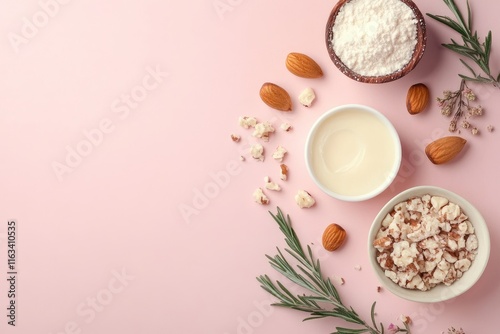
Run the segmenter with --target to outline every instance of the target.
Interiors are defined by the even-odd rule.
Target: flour
[[[332,45],[338,57],[347,67],[358,74],[368,76],[381,76],[393,73],[401,69],[410,62],[414,50],[417,42],[417,20],[411,8],[399,0],[352,0],[343,5],[337,15],[332,30],[333,34]]]

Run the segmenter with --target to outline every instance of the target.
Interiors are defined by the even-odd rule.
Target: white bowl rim
[[[429,303],[442,302],[456,297],[464,293],[468,290],[479,280],[486,268],[490,254],[490,237],[488,227],[481,213],[467,200],[461,196],[449,190],[440,187],[428,185],[420,185],[405,190],[396,195],[386,203],[376,216],[370,228],[368,236],[368,251],[370,263],[378,279],[382,285],[395,295],[404,299],[416,302]],[[426,195],[424,194],[436,195],[445,197],[450,201],[461,206],[465,213],[469,217],[474,217],[472,223],[479,241],[479,251],[469,270],[465,272],[461,278],[449,286],[441,284],[427,291],[412,290],[401,287],[387,278],[375,258],[376,252],[373,246],[373,240],[385,215],[392,210],[394,205],[411,197]]]
[[[401,165],[402,157],[402,148],[399,135],[395,127],[386,116],[379,111],[366,105],[358,104],[344,104],[332,108],[323,113],[313,124],[306,138],[305,153],[306,167],[310,176],[318,187],[324,192],[330,196],[343,201],[352,202],[364,201],[372,198],[378,195],[387,189],[396,177]],[[396,156],[395,162],[386,181],[370,192],[363,195],[352,196],[340,194],[332,191],[324,186],[316,177],[310,162],[311,154],[310,145],[311,147],[314,135],[320,125],[328,118],[337,113],[348,110],[351,109],[355,109],[367,112],[377,117],[386,126],[395,142]]]

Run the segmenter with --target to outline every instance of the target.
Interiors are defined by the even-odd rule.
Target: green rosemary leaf
[[[270,279],[266,276],[261,276],[256,279],[261,283],[261,287],[266,291],[275,297],[279,300],[283,302],[293,303],[294,298],[290,299],[279,291],[274,285]]]
[[[460,59],[460,60],[465,67],[474,75],[475,78],[476,74],[472,67],[465,62],[464,60]]]
[[[341,303],[341,299],[339,294],[335,287],[329,278],[328,277],[325,281],[325,284],[328,291],[339,303]]]
[[[308,261],[313,267],[314,265],[314,257],[312,253],[312,249],[311,249],[310,245],[307,245],[307,253],[308,251],[309,261]]]
[[[469,2],[470,1],[465,2],[467,3],[467,12],[468,22],[467,29],[469,29],[470,30],[472,26],[472,21],[471,8]]]
[[[309,316],[311,317],[307,317],[302,320],[304,321],[308,321],[312,320],[326,318],[323,316]]]
[[[370,331],[367,329],[353,329],[338,327],[336,327],[336,330],[338,330],[334,333],[332,334],[355,334],[366,333]]]
[[[456,44],[443,44],[441,45],[449,49],[454,52],[455,52],[464,56],[466,56],[475,60],[476,58],[477,52],[474,50],[462,45]]]
[[[443,24],[444,24],[457,32],[462,35],[466,34],[467,33],[462,26],[461,26],[454,21],[450,18],[446,16],[435,15],[431,14],[428,13],[427,15],[432,18]]]
[[[316,288],[317,289],[323,293],[328,295],[328,291],[325,290],[322,285],[323,282],[316,277],[307,270],[302,267],[303,266],[298,266],[299,270],[300,270],[309,278],[311,282],[313,282]]]
[[[484,53],[482,46],[479,41],[479,39],[476,35],[472,36],[474,37],[462,36],[465,46],[463,47],[468,48],[468,46],[472,47],[472,50],[477,51],[475,52],[479,55],[485,54]]]
[[[287,298],[292,302],[296,302],[297,300],[297,298],[279,281],[276,281],[276,283],[284,294],[283,296]]]
[[[374,302],[371,307],[371,308],[370,312],[371,318],[372,323],[374,327],[378,332],[378,328],[375,320],[375,310],[376,302]]]
[[[464,80],[468,81],[477,82],[484,82],[478,79],[476,78],[478,77],[470,77],[465,75],[459,74],[459,77]]]
[[[484,45],[485,53],[484,59],[489,69],[489,62],[491,51],[492,39],[492,35],[491,31],[489,31],[485,39]]]
[[[457,19],[459,24],[463,27],[465,31],[469,30],[470,29],[465,22],[461,13],[459,9],[455,3],[454,0],[444,0],[444,1]]]

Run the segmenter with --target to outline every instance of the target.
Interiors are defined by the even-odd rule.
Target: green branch
[[[334,334],[356,334],[360,333],[381,334],[385,333],[383,323],[377,325],[375,318],[375,301],[371,306],[371,325],[364,321],[352,307],[348,307],[343,303],[337,290],[329,278],[322,275],[320,261],[314,258],[311,248],[308,244],[305,252],[291,224],[290,216],[285,216],[278,207],[277,214],[270,213],[284,235],[287,247],[283,253],[278,247],[276,256],[266,255],[271,267],[286,278],[292,283],[306,290],[309,294],[294,294],[280,281],[274,281],[267,275],[260,275],[257,279],[262,288],[278,300],[273,306],[283,307],[308,313],[310,315],[303,321],[329,317],[337,318],[356,325],[355,329],[340,327],[336,327]],[[397,330],[392,333],[402,332],[410,333],[408,323],[403,323],[404,328],[400,328],[390,324]],[[284,255],[287,254],[297,261],[297,265],[292,265]]]
[[[496,77],[491,74],[489,59],[490,60],[492,41],[492,34],[490,30],[482,43],[478,36],[477,31],[473,31],[472,26],[472,21],[471,8],[467,0],[467,18],[466,20],[454,0],[443,0],[452,13],[455,19],[441,15],[426,14],[431,18],[447,26],[461,35],[462,41],[459,43],[451,38],[451,43],[441,44],[446,48],[473,62],[483,73],[478,75],[464,59],[459,59],[466,67],[470,71],[472,75],[466,75],[458,74],[463,80],[491,84],[500,89],[500,72]]]

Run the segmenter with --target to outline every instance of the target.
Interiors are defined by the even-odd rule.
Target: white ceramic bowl
[[[470,289],[479,279],[487,266],[490,252],[490,240],[488,228],[480,212],[470,203],[465,199],[458,195],[450,191],[438,187],[430,186],[419,186],[403,191],[390,200],[380,211],[374,220],[369,233],[368,240],[369,259],[372,267],[382,286],[397,296],[411,301],[428,303],[441,302],[458,296]],[[410,198],[417,196],[422,196],[426,194],[441,196],[460,206],[469,219],[475,229],[475,233],[478,239],[478,252],[468,271],[464,272],[463,276],[449,286],[440,284],[427,291],[414,290],[401,287],[386,277],[383,270],[376,260],[376,250],[373,246],[373,242],[384,218],[393,208],[397,204]]]
[[[402,157],[401,143],[397,131],[388,119],[380,112],[370,107],[357,104],[349,104],[336,107],[324,113],[313,125],[307,137],[305,152],[306,167],[310,175],[319,188],[332,197],[344,201],[362,201],[375,197],[386,189],[393,181],[399,170]]]

